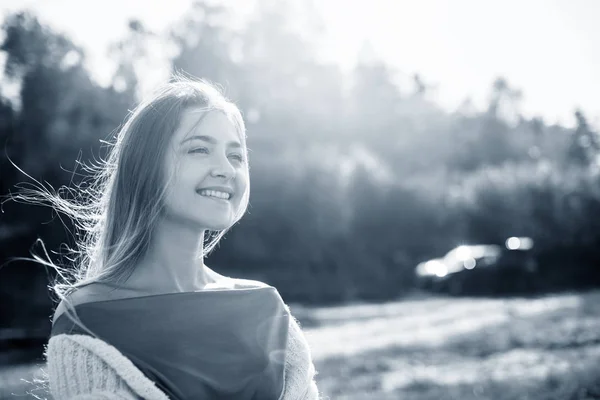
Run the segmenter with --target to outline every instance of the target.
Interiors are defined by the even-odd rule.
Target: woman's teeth
[[[216,198],[228,200],[231,196],[229,193],[212,190],[201,190],[199,193],[200,195],[210,197],[216,197]]]

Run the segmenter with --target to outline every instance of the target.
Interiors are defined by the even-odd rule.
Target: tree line
[[[600,139],[581,110],[575,110],[576,129],[546,124],[541,117],[527,118],[519,114],[520,91],[502,77],[491,83],[488,108],[474,111],[467,103],[455,112],[446,112],[429,99],[429,88],[417,74],[412,89],[397,86],[394,68],[377,59],[363,57],[349,76],[342,74],[338,66],[319,61],[309,35],[290,30],[291,2],[257,1],[257,9],[242,28],[230,26],[231,9],[200,0],[162,37],[135,20],[129,22],[128,34],[112,46],[111,55],[117,66],[109,86],[96,83],[85,66],[85,51],[72,39],[54,31],[28,11],[9,14],[2,25],[4,36],[0,48],[5,57],[4,80],[19,87],[17,98],[0,97],[0,192],[7,195],[28,178],[20,170],[56,188],[75,184],[85,179],[79,165],[103,157],[103,141],[110,140],[128,112],[138,102],[139,77],[157,42],[167,49],[171,69],[218,82],[241,109],[247,121],[252,190],[248,213],[228,234],[206,262],[224,273],[259,279],[274,284],[288,301],[321,302],[394,298],[412,287],[414,266],[425,259],[439,256],[460,243],[503,243],[508,236],[530,236],[546,266],[549,286],[597,284],[600,239],[600,190]],[[58,258],[62,246],[72,243],[68,221],[60,220],[46,208],[6,202],[0,215],[0,257],[27,256],[36,238],[40,237]],[[35,293],[45,298],[48,275],[39,266],[8,264],[1,273],[14,281],[13,293]],[[514,113],[511,122],[504,117],[508,111]]]

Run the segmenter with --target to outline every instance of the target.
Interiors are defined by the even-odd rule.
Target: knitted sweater
[[[126,357],[114,347],[104,341],[86,335],[74,334],[61,334],[50,338],[45,353],[50,393],[57,400],[102,400],[106,399],[125,400],[143,399],[150,400],[168,400],[167,396]],[[297,321],[292,316],[290,320],[284,372],[284,389],[278,400],[319,400],[319,393],[314,379],[316,372],[308,344]]]

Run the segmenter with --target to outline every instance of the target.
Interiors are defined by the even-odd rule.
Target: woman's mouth
[[[227,202],[231,199],[232,195],[232,194],[225,192],[216,190],[212,190],[200,189],[195,192],[204,197],[206,197],[215,200],[219,200],[223,202]]]

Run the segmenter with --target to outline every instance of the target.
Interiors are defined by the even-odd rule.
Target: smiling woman
[[[179,216],[195,222],[198,226],[215,231],[226,229],[235,221],[237,210],[247,205],[241,203],[249,185],[248,165],[240,139],[240,134],[226,113],[219,110],[210,111],[200,108],[190,108],[182,113],[181,120],[171,139],[170,147],[171,151],[166,160],[165,167],[168,175],[173,176],[165,200],[165,213],[171,216]]]
[[[46,351],[49,387],[54,399],[202,399],[209,398],[246,399],[318,399],[318,392],[314,379],[316,373],[308,345],[297,322],[275,288],[262,282],[222,276],[204,264],[204,258],[222,237],[245,214],[249,199],[249,171],[244,123],[239,109],[210,83],[177,76],[137,107],[120,130],[107,161],[94,177],[91,200],[81,205],[53,195],[45,190],[21,193],[20,199],[35,201],[41,195],[60,211],[75,219],[84,234],[72,279],[52,286],[61,300],[55,312],[51,336]],[[63,278],[67,271],[51,262],[37,259],[57,270]]]

